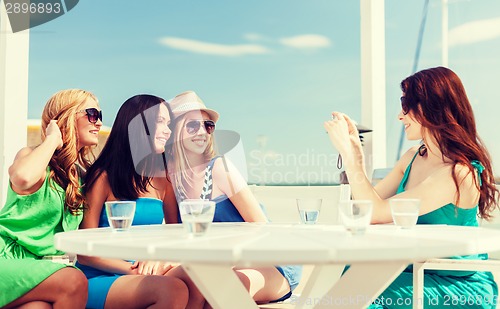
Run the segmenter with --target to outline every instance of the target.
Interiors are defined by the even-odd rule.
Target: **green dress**
[[[498,289],[491,272],[461,271],[437,270],[425,270],[424,275],[424,296],[423,303],[425,308],[496,308]],[[369,308],[412,308],[413,286],[413,276],[412,267],[409,265],[377,299]],[[478,208],[465,209],[459,208],[451,203],[419,217],[417,224],[441,224],[467,226],[478,226],[477,215]],[[418,152],[417,152],[408,166],[398,189],[397,194],[404,191],[411,169],[412,164]],[[487,254],[477,254],[479,255],[457,256],[450,257],[458,259],[488,259]],[[482,172],[482,166],[479,162],[475,161],[471,163],[477,168],[478,172]]]
[[[32,194],[28,195],[20,195],[13,191],[9,184],[5,207],[0,210],[0,308],[25,294],[54,273],[67,265],[52,262],[48,260],[40,260],[45,255],[60,255],[64,253],[54,248],[54,234],[59,232],[77,229],[83,215],[73,215],[64,209],[65,193],[63,189],[53,181],[48,181],[49,172],[47,168],[47,176],[41,188]]]

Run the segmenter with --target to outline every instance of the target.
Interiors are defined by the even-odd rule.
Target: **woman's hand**
[[[55,151],[63,146],[62,135],[56,120],[51,120],[48,125],[45,132],[46,136],[42,143],[34,149],[30,147],[26,147],[22,149],[17,153],[13,163],[9,168],[9,176],[12,188],[17,194],[27,195],[32,193],[39,189],[45,179],[46,169]]]
[[[131,267],[132,270],[136,270],[137,274],[142,275],[164,275],[173,268],[179,265],[178,263],[165,262],[161,261],[135,261]]]
[[[60,129],[57,124],[57,120],[51,120],[47,126],[45,134],[46,134],[46,138],[53,138],[56,142],[57,140],[57,145],[58,145],[56,149],[60,149],[63,145],[62,133],[61,133]]]
[[[353,152],[353,145],[356,148],[361,145],[359,137],[359,133],[354,122],[346,115],[342,113],[338,112],[332,112],[332,120],[324,121],[324,126],[334,147],[338,150],[341,155],[347,156]]]
[[[332,112],[332,120],[327,121],[323,124],[333,145],[342,157],[343,162],[346,166],[360,166],[363,171],[365,172],[364,155],[360,138],[355,122],[346,115],[338,112]]]

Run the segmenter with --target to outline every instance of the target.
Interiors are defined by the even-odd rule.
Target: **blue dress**
[[[122,274],[109,273],[92,267],[83,265],[77,262],[76,266],[82,270],[88,279],[88,299],[86,308],[104,308],[105,301],[109,290],[114,281],[122,275]],[[163,209],[163,203],[160,199],[142,197],[136,200],[136,209],[132,225],[138,225],[161,224],[164,218]],[[100,217],[99,223],[99,227],[109,227],[107,216],[103,206]]]
[[[220,157],[214,157],[209,163],[205,171],[205,184],[202,190],[201,199],[208,199],[214,201],[216,205],[213,222],[245,222],[245,221],[227,195],[221,195],[212,199],[212,189],[213,185],[212,176],[212,171],[214,163]],[[283,275],[290,285],[290,292],[284,296],[271,302],[277,302],[285,300],[291,297],[293,291],[299,283],[302,273],[302,266],[296,265],[287,265],[283,266],[275,266],[279,272]],[[184,198],[180,196],[180,191],[177,189],[178,200],[183,200]],[[180,214],[178,214],[178,221],[181,222]]]
[[[491,272],[438,270],[426,270],[424,274],[424,298],[423,303],[426,308],[495,308],[498,295],[498,289]],[[413,286],[413,272],[410,264],[377,299],[369,308],[412,308]],[[465,226],[478,226],[477,216],[478,206],[468,209],[460,208],[451,203],[439,208],[429,213],[419,216],[417,224],[441,224]],[[411,170],[411,166],[418,152],[417,152],[408,166],[397,191],[398,194],[404,191]],[[456,256],[450,257],[457,259],[488,259],[487,254],[476,254],[478,255]],[[481,166],[479,162],[473,160],[472,164],[481,172]]]

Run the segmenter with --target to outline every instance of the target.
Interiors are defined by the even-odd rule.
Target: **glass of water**
[[[391,209],[392,219],[393,217],[394,224],[404,229],[409,229],[415,226],[418,220],[419,215],[420,203],[420,199],[390,199],[389,201]]]
[[[199,199],[186,199],[179,203],[179,210],[183,226],[187,232],[191,236],[201,236],[205,235],[208,231],[210,227],[214,217],[215,209],[215,202],[209,200]]]
[[[136,201],[109,201],[105,203],[105,209],[109,224],[113,231],[125,231],[129,229],[132,224],[135,212],[136,206]]]
[[[370,224],[372,216],[373,206],[373,202],[369,200],[344,200],[339,202],[339,212],[342,223],[346,229],[348,231],[353,235],[363,235]]]
[[[303,199],[297,199],[296,201],[299,214],[302,224],[316,224],[318,219],[321,207],[322,202],[322,198],[305,198]]]

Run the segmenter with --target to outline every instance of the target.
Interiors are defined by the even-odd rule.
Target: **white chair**
[[[349,185],[331,186],[264,186],[250,185],[250,189],[259,202],[263,205],[271,222],[276,223],[299,223],[300,219],[296,203],[296,199],[303,198],[323,198],[320,214],[318,221],[319,224],[338,224],[338,202],[341,195],[341,191],[350,193]]]
[[[476,271],[500,272],[500,252],[489,253],[491,259],[487,260],[462,260],[441,258],[439,259],[431,259],[413,264],[413,308],[421,309],[423,306],[424,270],[428,269],[431,270],[453,270]],[[481,227],[492,228],[500,228],[500,210],[497,208],[493,215],[494,216],[493,220],[489,222],[484,220],[480,222]],[[496,188],[500,188],[498,184]],[[499,205],[498,200],[496,205]]]
[[[414,303],[413,308],[424,308],[423,304],[424,270],[454,270],[473,271],[477,271],[500,272],[500,260],[488,259],[490,260],[467,260],[445,259],[430,259],[423,262],[418,262],[413,264],[413,285],[414,289],[413,302]]]

